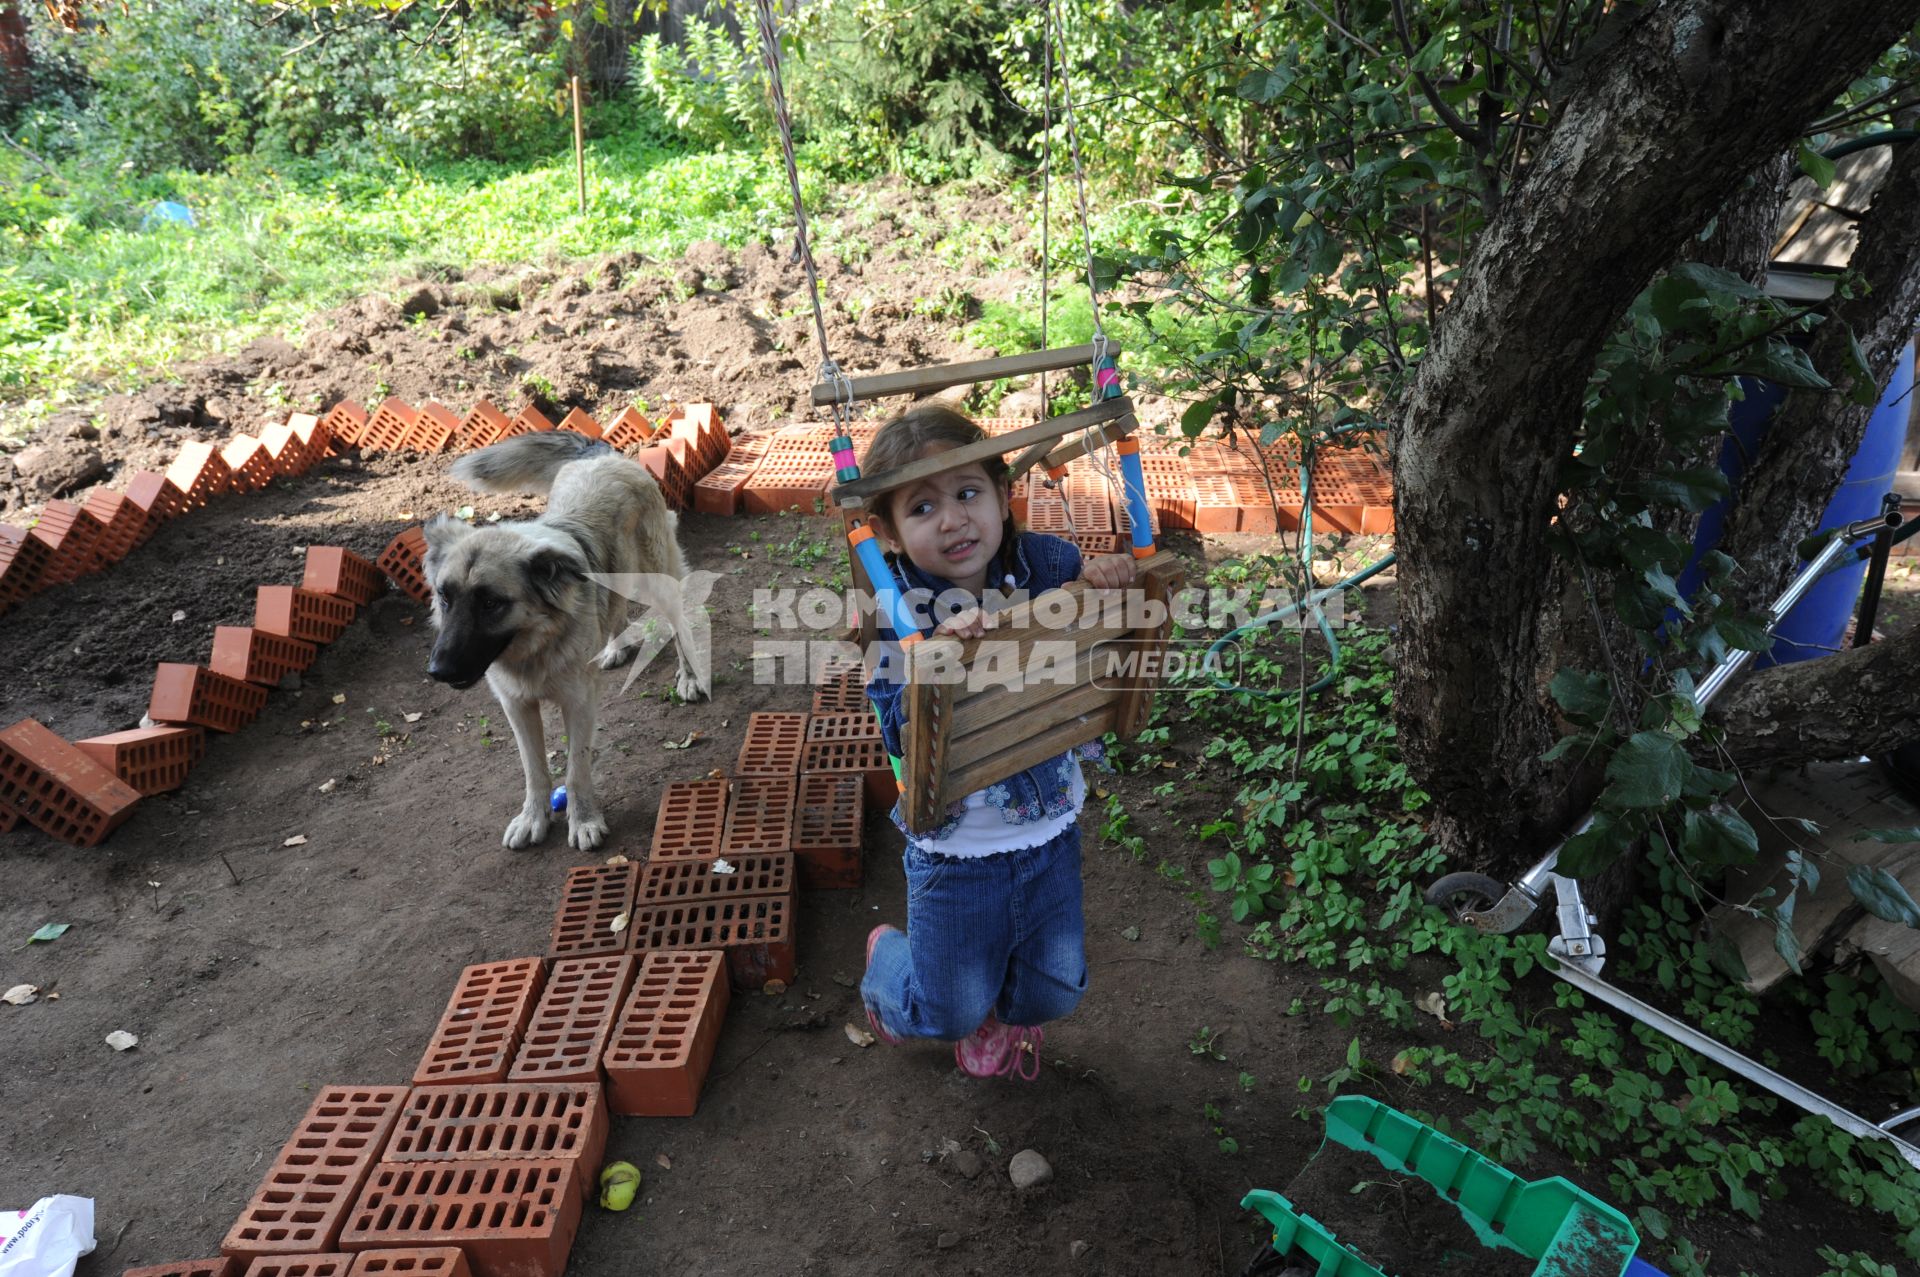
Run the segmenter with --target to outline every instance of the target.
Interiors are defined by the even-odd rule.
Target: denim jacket
[[[987,804],[997,809],[1007,825],[1029,824],[1061,816],[1072,808],[1074,779],[1080,756],[1099,760],[1105,756],[1098,741],[1052,757],[982,790]],[[1031,598],[1079,577],[1082,566],[1082,554],[1072,542],[1053,536],[1028,532],[1019,535],[1010,554],[1002,553],[989,575],[988,587]],[[969,605],[956,601],[961,592],[948,581],[920,570],[903,555],[891,556],[895,579],[917,619],[928,621],[923,632],[930,634],[939,621]],[[882,739],[891,757],[901,757],[905,684],[888,677],[900,658],[896,644],[883,641],[883,652],[866,692],[880,714]],[[901,806],[896,804],[891,817],[909,840],[927,846],[953,834],[965,803],[950,805],[947,820],[927,835],[908,832]],[[950,591],[954,595],[942,604],[939,596]]]

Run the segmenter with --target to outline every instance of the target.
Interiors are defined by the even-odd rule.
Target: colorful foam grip
[[[1144,474],[1138,441],[1128,436],[1118,441],[1115,446],[1120,458],[1123,486],[1129,517],[1132,555],[1137,558],[1150,557],[1155,551],[1149,512],[1145,491]]]

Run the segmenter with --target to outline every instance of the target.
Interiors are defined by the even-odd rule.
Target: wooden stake
[[[571,77],[571,90],[579,211],[582,216],[586,215],[587,205],[580,78],[576,75]]]

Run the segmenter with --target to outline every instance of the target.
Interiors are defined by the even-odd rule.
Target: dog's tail
[[[590,439],[569,429],[522,434],[459,458],[450,469],[451,476],[482,492],[549,492],[557,470],[571,462],[613,452],[612,446],[603,441]]]

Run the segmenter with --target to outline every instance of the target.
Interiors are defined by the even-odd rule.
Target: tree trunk
[[[1779,407],[1740,486],[1720,547],[1738,561],[1742,570],[1732,597],[1737,604],[1757,610],[1783,590],[1798,563],[1797,543],[1813,532],[1859,447],[1875,405],[1920,315],[1920,144],[1896,145],[1890,172],[1858,226],[1858,243],[1851,264],[1867,285],[1850,298],[1836,297],[1827,308],[1828,319],[1816,329],[1809,354],[1816,369],[1834,386],[1830,391],[1793,390]],[[1850,400],[1857,379],[1848,362],[1849,341],[1857,336],[1875,391],[1866,405]]]
[[[9,103],[26,104],[32,97],[32,64],[24,16],[16,3],[0,0],[0,89]]]
[[[1920,626],[1888,640],[1816,660],[1775,667],[1757,674],[1731,690],[1710,710],[1709,720],[1727,732],[1723,752],[1701,760],[1708,765],[1724,767],[1729,760],[1742,767],[1760,767],[1879,754],[1920,739],[1920,698],[1913,693],[1920,684]]]
[[[1607,45],[1556,84],[1556,119],[1540,154],[1469,256],[1436,343],[1421,365],[1396,430],[1396,541],[1403,562],[1401,663],[1396,690],[1397,715],[1409,762],[1434,801],[1432,832],[1456,861],[1500,871],[1524,862],[1571,816],[1572,800],[1539,758],[1557,736],[1543,703],[1553,655],[1542,641],[1542,614],[1555,602],[1546,536],[1556,509],[1556,470],[1575,440],[1587,374],[1602,343],[1630,302],[1757,167],[1777,153],[1920,14],[1920,0],[1840,0],[1812,7],[1786,0],[1680,0],[1619,10],[1595,43]]]

